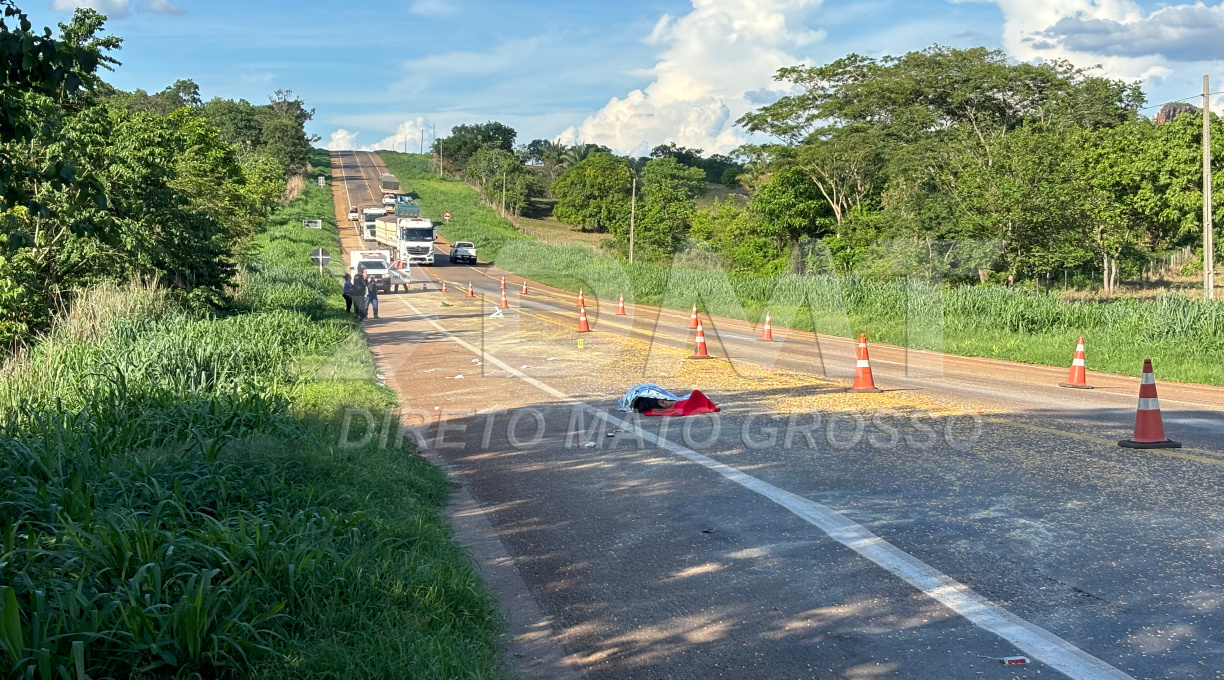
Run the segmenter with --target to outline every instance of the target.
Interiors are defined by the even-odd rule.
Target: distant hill
[[[1184,113],[1198,112],[1199,108],[1187,102],[1170,102],[1162,106],[1155,118],[1157,123],[1163,123],[1171,121],[1178,116]]]

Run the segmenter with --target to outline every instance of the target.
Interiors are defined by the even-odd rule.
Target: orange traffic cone
[[[762,341],[772,341],[771,322],[770,314],[767,309],[761,340]]]
[[[503,309],[508,309],[508,303],[506,294],[506,290],[501,290],[501,296],[499,306]]]
[[[689,328],[694,329],[698,328],[700,324],[698,319],[697,306],[698,305],[694,304],[692,309]]]
[[[528,289],[526,280],[524,280],[522,284],[521,294],[524,295],[528,294]]]
[[[1119,441],[1120,446],[1130,448],[1181,448],[1181,443],[1167,439],[1164,431],[1151,360],[1145,359],[1134,428],[1132,439]]]
[[[504,291],[505,289],[506,291],[506,285],[505,278],[503,275],[501,278],[500,289]]]
[[[1086,357],[1083,337],[1081,336],[1078,341],[1072,364],[1067,381],[1058,383],[1060,387],[1084,389],[1092,389],[1094,388],[1086,383]]]
[[[590,332],[588,321],[584,307],[580,307],[580,311],[578,325],[578,332]]]
[[[858,393],[867,392],[881,392],[882,390],[875,387],[869,359],[865,333],[860,335],[858,346],[856,368],[854,381],[850,391]]]
[[[578,295],[578,308],[585,308],[585,299],[581,288]]]
[[[441,284],[441,292],[443,293],[447,293],[446,281],[445,283],[444,279]]]
[[[626,314],[624,302],[623,294],[619,297],[618,307],[616,313],[618,315],[624,315]]]
[[[471,281],[469,281],[469,285],[467,289],[466,297],[472,298],[475,297],[474,292],[473,286]]]
[[[699,321],[696,330],[694,354],[688,358],[692,359],[708,359],[712,358],[708,353],[703,327]]]

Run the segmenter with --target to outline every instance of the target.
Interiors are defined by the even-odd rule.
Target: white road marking
[[[613,425],[636,433],[644,439],[708,469],[776,503],[822,531],[835,540],[939,602],[977,626],[1002,638],[1027,654],[1075,680],[1134,680],[1131,676],[1082,650],[1052,633],[1031,623],[992,603],[964,585],[896,547],[830,507],[799,496],[597,409],[513,368],[494,356],[456,336],[402,297],[400,301],[414,313],[450,339],[487,362],[494,364],[552,396],[582,408]]]

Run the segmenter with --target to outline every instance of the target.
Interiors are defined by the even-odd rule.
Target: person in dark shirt
[[[360,268],[357,275],[354,279],[351,293],[356,307],[356,313],[358,320],[365,320],[367,313],[367,300],[368,286],[364,271]]]
[[[378,286],[376,282],[370,282],[367,287],[367,302],[370,309],[373,313],[375,319],[379,318],[378,309]]]
[[[352,289],[353,287],[351,275],[347,273],[344,275],[343,296],[346,303],[346,313],[352,313],[353,307]]]

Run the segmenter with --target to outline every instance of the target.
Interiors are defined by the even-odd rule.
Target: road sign
[[[325,177],[321,175],[317,177],[318,185],[319,187],[325,186]]]
[[[450,221],[452,217],[451,213],[445,211],[444,215],[444,219],[447,223],[448,222]]]
[[[315,220],[303,220],[303,228],[322,229],[322,219],[317,219]]]
[[[330,253],[325,248],[319,248],[310,253],[310,259],[318,265],[320,273],[322,273],[322,268],[330,262]]]

